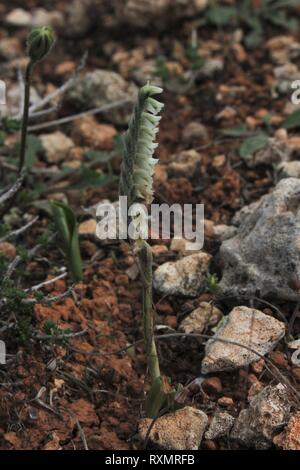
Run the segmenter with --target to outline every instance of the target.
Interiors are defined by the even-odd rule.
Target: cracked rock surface
[[[158,267],[154,274],[153,281],[154,288],[158,291],[164,294],[180,295],[195,297],[203,290],[206,280],[205,275],[206,275],[211,257],[209,254],[203,252],[199,252],[183,258],[175,262],[167,262]]]
[[[210,440],[217,439],[224,437],[229,436],[230,431],[234,424],[235,418],[225,411],[226,412],[217,412],[213,417],[210,423],[208,431],[207,430],[205,434],[205,438]]]
[[[239,225],[235,236],[223,242],[220,248],[220,256],[223,267],[223,276],[219,285],[222,295],[236,298],[255,296],[265,298],[271,296],[291,301],[299,300],[299,294],[292,284],[300,278],[300,179],[294,178],[287,178],[280,181],[271,193],[264,196],[258,201],[242,209],[232,221]]]
[[[187,406],[186,407],[158,418],[152,428],[149,436],[149,440],[151,444],[167,450],[196,450],[199,448],[203,435],[208,423],[208,417],[203,411]],[[142,440],[145,440],[149,427],[152,423],[152,419],[146,418],[139,423],[139,434]]]
[[[264,355],[270,351],[285,334],[285,324],[272,317],[266,315],[261,311],[243,306],[233,308],[228,317],[224,317],[224,324],[218,330],[213,338],[207,342],[205,350],[205,356],[202,362],[202,373],[206,373],[239,368],[247,365],[259,359],[258,355],[253,352],[257,351],[260,355]],[[253,350],[251,351],[238,345],[227,343],[224,341],[235,342],[247,346]],[[220,341],[213,341],[217,338]]]
[[[281,383],[276,386],[267,386],[257,395],[251,400],[249,408],[242,410],[236,420],[231,434],[231,438],[237,440],[243,445],[253,447],[257,449],[267,449],[271,447],[273,438],[289,420],[290,410],[290,404],[287,395],[287,390]]]

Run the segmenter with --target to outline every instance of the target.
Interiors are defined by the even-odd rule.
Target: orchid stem
[[[150,246],[145,240],[139,239],[136,243],[137,252],[139,259],[141,269],[144,276],[143,283],[143,325],[147,359],[151,384],[152,386],[161,376],[158,357],[154,335],[154,318],[152,288],[152,252]]]
[[[26,68],[25,75],[25,88],[24,95],[23,114],[21,132],[20,150],[19,155],[19,161],[18,174],[20,175],[22,172],[25,164],[26,152],[27,131],[28,123],[29,112],[30,98],[30,90],[31,74],[33,67],[34,63],[30,60]]]

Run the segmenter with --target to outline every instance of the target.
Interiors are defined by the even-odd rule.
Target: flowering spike
[[[128,129],[124,137],[124,157],[121,169],[120,184],[120,195],[128,196],[128,204],[130,205],[139,199],[143,199],[149,205],[153,199],[153,180],[154,166],[158,161],[152,157],[156,146],[155,137],[158,131],[158,124],[161,118],[158,114],[162,109],[164,105],[152,97],[152,96],[162,92],[161,88],[147,84],[140,89],[137,102],[134,109],[129,125]]]

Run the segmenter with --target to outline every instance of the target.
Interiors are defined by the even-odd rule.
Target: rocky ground
[[[22,83],[20,72],[26,63],[25,40],[30,26],[50,23],[57,31],[58,41],[48,58],[35,69],[31,96],[28,176],[25,186],[0,222],[1,273],[0,336],[7,343],[7,365],[0,365],[0,449],[139,449],[144,448],[183,449],[277,449],[300,450],[300,319],[300,168],[299,105],[292,104],[292,82],[300,78],[300,39],[296,27],[300,20],[300,1],[288,9],[267,9],[260,0],[246,2],[193,0],[102,0],[44,1],[32,0],[25,2],[2,2],[0,6],[0,75],[7,85],[7,105],[1,105],[0,158],[1,187],[4,191],[15,179],[18,136],[15,118],[19,117]],[[116,201],[121,158],[120,137],[128,122],[138,87],[148,79],[164,88],[162,99],[165,105],[158,140],[155,192],[156,203],[205,203],[205,243],[202,251],[189,253],[186,240],[152,240],[157,336],[173,335],[157,341],[166,387],[178,387],[173,403],[154,423],[145,417],[143,403],[148,386],[141,323],[141,281],[130,246],[120,241],[102,242],[96,236],[95,204],[104,199]],[[74,285],[55,235],[47,201],[52,199],[70,203],[79,222],[80,245],[84,263],[84,281]],[[102,108],[101,112],[76,116],[93,108]],[[7,276],[14,282],[10,291],[4,281]],[[18,257],[17,269],[8,270]],[[42,295],[31,302],[35,290]],[[254,27],[248,18],[256,18]],[[58,295],[59,301],[48,301]]]

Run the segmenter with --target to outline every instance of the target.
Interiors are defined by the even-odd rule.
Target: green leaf
[[[92,151],[89,151],[85,154],[86,158],[92,161],[97,162],[107,163],[108,162],[112,159],[112,154],[108,152],[94,150],[90,150]]]
[[[267,144],[268,140],[268,136],[264,133],[260,133],[248,138],[244,140],[239,149],[239,155],[243,158],[247,158],[249,157],[259,150],[263,149]]]
[[[5,141],[6,135],[6,133],[4,131],[0,130],[0,146],[3,146]]]
[[[28,135],[27,138],[27,145],[25,161],[28,168],[31,168],[34,164],[36,162],[38,153],[42,151],[42,145],[40,139],[33,135]]]
[[[109,184],[116,181],[117,177],[113,175],[109,175],[105,173],[96,171],[88,168],[82,167],[80,175],[80,180],[78,183],[71,186],[70,189],[84,190],[88,188],[95,187],[101,187]]]
[[[279,26],[292,31],[296,29],[298,24],[296,19],[294,18],[288,18],[286,12],[282,11],[279,11],[275,12],[269,12],[266,18],[268,21],[276,26]]]
[[[115,152],[122,154],[124,150],[123,141],[123,136],[120,134],[118,134],[113,137],[114,149]]]
[[[157,417],[160,411],[166,402],[168,396],[163,390],[162,378],[157,377],[147,395],[145,403],[145,408],[147,416],[153,419]]]
[[[233,137],[241,137],[245,135],[248,131],[247,126],[243,124],[242,124],[235,127],[231,128],[222,129],[221,132],[224,136]]]
[[[16,131],[20,130],[21,126],[21,121],[8,117],[4,117],[1,122],[1,126],[5,132],[9,133],[13,133]]]
[[[236,10],[234,7],[226,6],[215,6],[217,7],[212,7],[207,11],[206,16],[206,17],[211,24],[218,26],[222,26],[228,24],[232,18],[232,17],[236,16]]]
[[[36,162],[38,153],[42,151],[43,148],[41,142],[39,138],[33,135],[29,134],[27,137],[26,146],[25,163],[26,167],[30,169],[34,164]],[[19,154],[20,145],[18,142],[16,145],[16,153]]]
[[[299,109],[295,111],[287,117],[283,124],[283,127],[287,129],[292,129],[299,128],[300,126],[300,109]]]
[[[260,44],[261,44],[263,38],[262,31],[257,29],[253,29],[250,33],[246,35],[245,39],[245,43],[248,48],[252,49],[256,47]]]
[[[164,82],[168,81],[170,78],[170,73],[168,68],[166,64],[167,61],[165,57],[163,56],[159,56],[156,61],[155,67],[155,71],[154,75],[161,78]]]
[[[73,277],[75,281],[79,281],[83,279],[82,266],[80,251],[76,218],[71,208],[59,201],[52,201],[51,203],[53,218],[57,229],[63,242],[64,249],[66,254]]]

